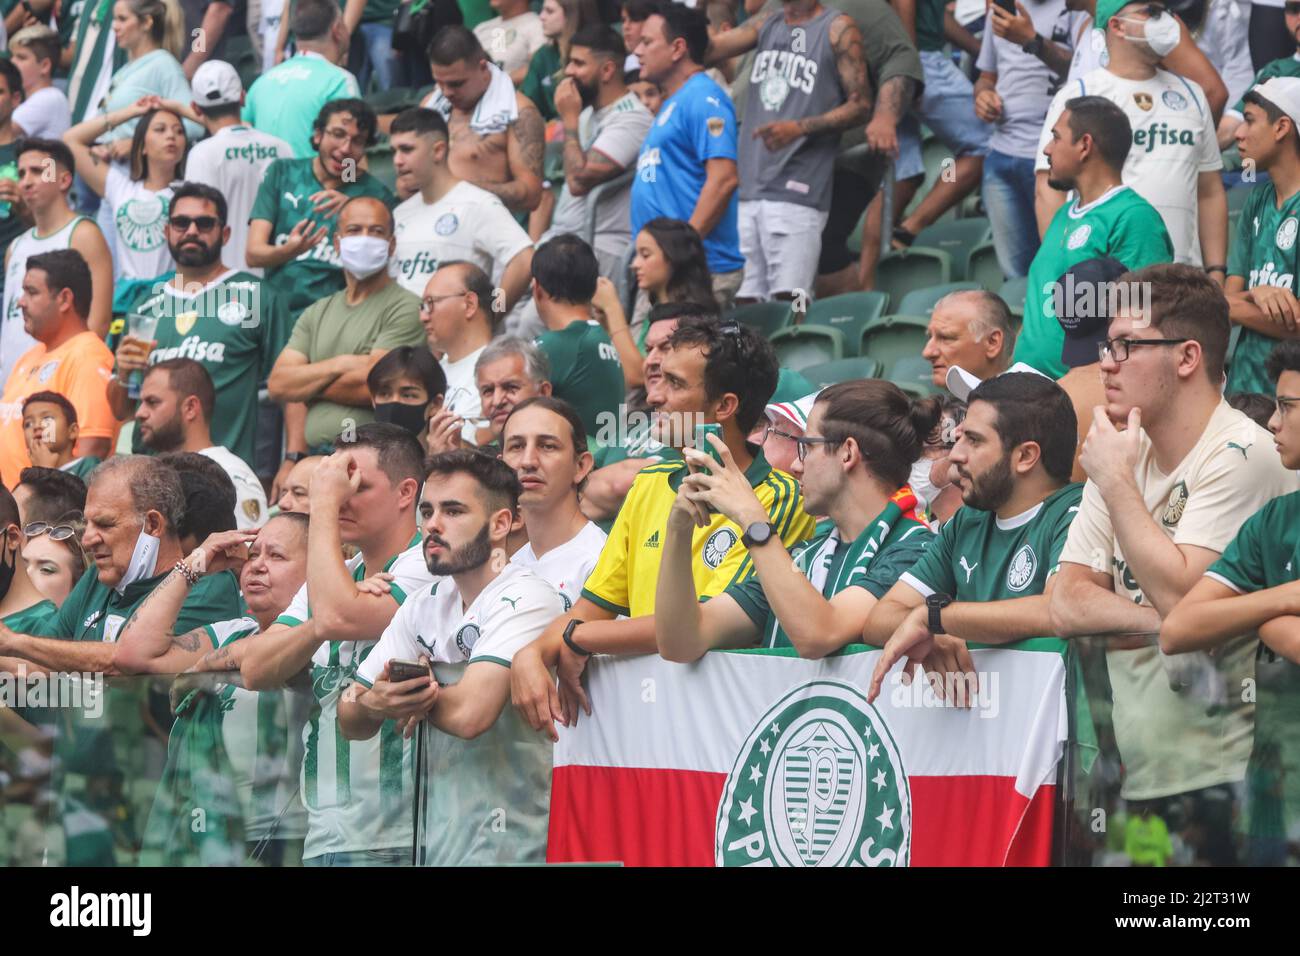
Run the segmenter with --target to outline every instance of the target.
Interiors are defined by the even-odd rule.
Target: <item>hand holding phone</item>
[[[399,683],[424,677],[434,679],[431,666],[427,658],[419,662],[396,659],[391,659],[388,663],[388,672],[391,683]]]

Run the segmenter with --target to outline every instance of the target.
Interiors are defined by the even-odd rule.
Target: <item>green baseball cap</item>
[[[1137,0],[1097,0],[1094,22],[1094,28],[1105,30],[1109,20],[1123,8]]]

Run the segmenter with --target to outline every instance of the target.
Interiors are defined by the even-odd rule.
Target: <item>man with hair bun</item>
[[[921,456],[922,444],[939,420],[939,400],[911,401],[896,385],[877,379],[834,384],[817,395],[791,466],[810,513],[829,516],[832,526],[788,552],[773,540],[766,512],[726,451],[721,469],[705,452],[688,447],[683,454],[696,470],[682,480],[667,524],[656,598],[655,632],[660,655],[672,661],[693,661],[714,647],[796,647],[801,657],[820,658],[858,640],[872,608],[923,553],[934,535],[915,513],[916,498],[906,483],[912,462]],[[755,574],[701,605],[690,569],[690,536],[695,526],[710,521],[709,508],[722,513],[744,529]]]

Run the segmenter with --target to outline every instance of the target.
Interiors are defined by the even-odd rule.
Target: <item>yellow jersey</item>
[[[654,613],[658,574],[668,517],[687,469],[683,461],[655,464],[639,471],[617,517],[598,560],[583,589],[581,595],[608,611],[633,617]],[[694,529],[692,540],[692,571],[697,593],[703,600],[722,593],[728,586],[745,580],[753,574],[753,565],[741,540],[742,528],[721,514],[715,514],[707,527]],[[785,549],[813,536],[816,521],[805,513],[797,481],[789,475],[771,467],[760,451],[745,473]]]

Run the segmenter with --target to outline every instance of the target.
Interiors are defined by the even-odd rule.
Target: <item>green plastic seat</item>
[[[864,328],[858,355],[872,358],[880,362],[883,369],[890,369],[903,358],[919,356],[928,338],[928,318],[924,316],[898,314],[882,316]]]
[[[932,369],[929,362],[918,356],[900,358],[890,369],[886,378],[911,396],[921,398],[937,394],[941,391],[932,384]]]
[[[827,326],[838,329],[843,333],[847,357],[857,355],[863,331],[867,325],[885,312],[889,299],[885,293],[877,291],[848,293],[819,300],[813,302],[803,320],[805,324]]]
[[[394,166],[394,151],[389,141],[385,140],[368,148],[365,154],[367,171],[381,181],[391,190],[396,191],[396,172]]]
[[[999,289],[999,295],[1006,303],[1013,314],[1022,318],[1024,313],[1024,304],[1028,287],[1028,277],[1018,277],[1006,280]]]
[[[861,379],[877,378],[881,375],[882,369],[880,362],[870,357],[856,356],[823,363],[803,369],[802,374],[812,382],[818,390],[834,384]]]
[[[906,294],[914,290],[937,286],[953,281],[952,256],[943,250],[914,245],[906,251],[893,251],[882,257],[877,266],[875,289],[888,294],[890,303],[894,303],[896,311],[902,311],[896,304],[901,302]]]
[[[780,300],[743,305],[731,311],[730,317],[769,338],[776,332],[792,325],[791,304]]]
[[[986,290],[995,293],[1001,288],[1006,278],[998,261],[995,248],[992,242],[988,241],[979,245],[971,251],[966,264],[965,279],[976,283]]]
[[[979,245],[991,239],[991,227],[988,219],[983,217],[966,219],[941,220],[922,230],[917,236],[915,245],[947,251],[951,257],[953,270],[952,280],[966,279],[966,265],[971,252]]]
[[[838,329],[805,324],[781,329],[771,335],[770,340],[781,366],[802,372],[813,366],[839,360],[844,357],[844,336]]]
[[[963,281],[942,284],[910,292],[899,301],[897,310],[900,314],[929,316],[939,300],[954,292],[980,289],[976,282]]]

